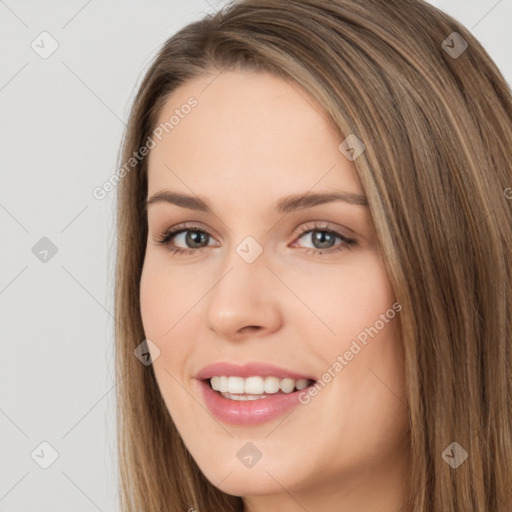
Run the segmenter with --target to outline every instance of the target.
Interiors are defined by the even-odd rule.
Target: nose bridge
[[[258,294],[265,292],[264,288],[268,286],[268,276],[265,275],[270,273],[267,266],[267,255],[262,245],[251,234],[242,238],[240,242],[232,244],[223,258],[221,275],[218,284],[215,286],[214,295],[220,296],[226,294],[226,299],[230,301],[234,298],[241,304],[258,301]]]
[[[207,303],[206,319],[208,326],[219,334],[225,337],[233,336],[240,330],[248,326],[256,326],[271,329],[275,328],[279,318],[278,306],[270,291],[269,279],[273,277],[267,266],[268,261],[263,247],[252,235],[244,236],[238,244],[234,244],[223,257],[219,277],[209,295]]]

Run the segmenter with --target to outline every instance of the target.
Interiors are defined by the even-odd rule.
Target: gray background
[[[223,0],[111,1],[0,1],[0,225],[2,237],[0,256],[0,325],[1,329],[0,412],[0,511],[118,511],[115,451],[115,387],[112,331],[114,251],[113,215],[115,191],[102,200],[95,199],[91,192],[116,171],[117,155],[129,106],[144,71],[160,45],[180,27],[221,6]],[[431,2],[464,23],[483,44],[512,84],[512,0],[438,0]],[[31,46],[34,39],[40,53],[51,48],[49,36],[39,36],[46,30],[59,45],[57,50],[45,60]],[[46,470],[40,466],[53,462],[51,448],[41,442],[49,443],[59,456]],[[53,253],[44,237],[49,239],[58,252]]]

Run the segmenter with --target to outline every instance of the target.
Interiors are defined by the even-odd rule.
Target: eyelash
[[[339,252],[343,250],[352,248],[357,242],[326,226],[321,226],[313,223],[305,226],[303,230],[297,235],[297,239],[301,239],[304,235],[315,231],[326,232],[340,239],[343,243],[334,248],[322,249],[318,249],[306,248],[305,254],[314,254],[323,255],[335,253]],[[191,231],[207,234],[210,238],[212,236],[207,232],[196,225],[180,225],[165,231],[157,241],[158,244],[164,246],[173,254],[182,255],[190,254],[206,248],[207,246],[196,249],[185,249],[177,247],[172,247],[169,242],[176,236],[184,232]]]

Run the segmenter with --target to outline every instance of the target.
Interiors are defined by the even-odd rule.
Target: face
[[[394,486],[403,478],[407,427],[402,348],[398,325],[401,306],[395,302],[377,244],[372,219],[353,164],[338,147],[342,141],[315,100],[296,84],[262,72],[228,72],[190,80],[176,89],[161,112],[158,124],[167,122],[178,110],[181,115],[148,155],[148,235],[140,292],[141,313],[146,337],[153,342],[153,368],[166,405],[184,443],[208,480],[225,492],[246,497],[249,504],[266,499],[291,501],[288,492],[304,503],[318,503],[314,496],[351,489],[354,497],[369,484],[376,488]],[[194,108],[182,108],[194,98]]]

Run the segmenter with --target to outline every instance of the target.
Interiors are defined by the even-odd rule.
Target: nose
[[[206,326],[218,336],[230,341],[239,341],[245,337],[265,336],[279,329],[282,322],[282,317],[279,299],[279,281],[267,266],[268,262],[264,251],[253,261],[243,258],[234,248],[225,258],[216,283],[206,297],[207,303],[205,315]]]

